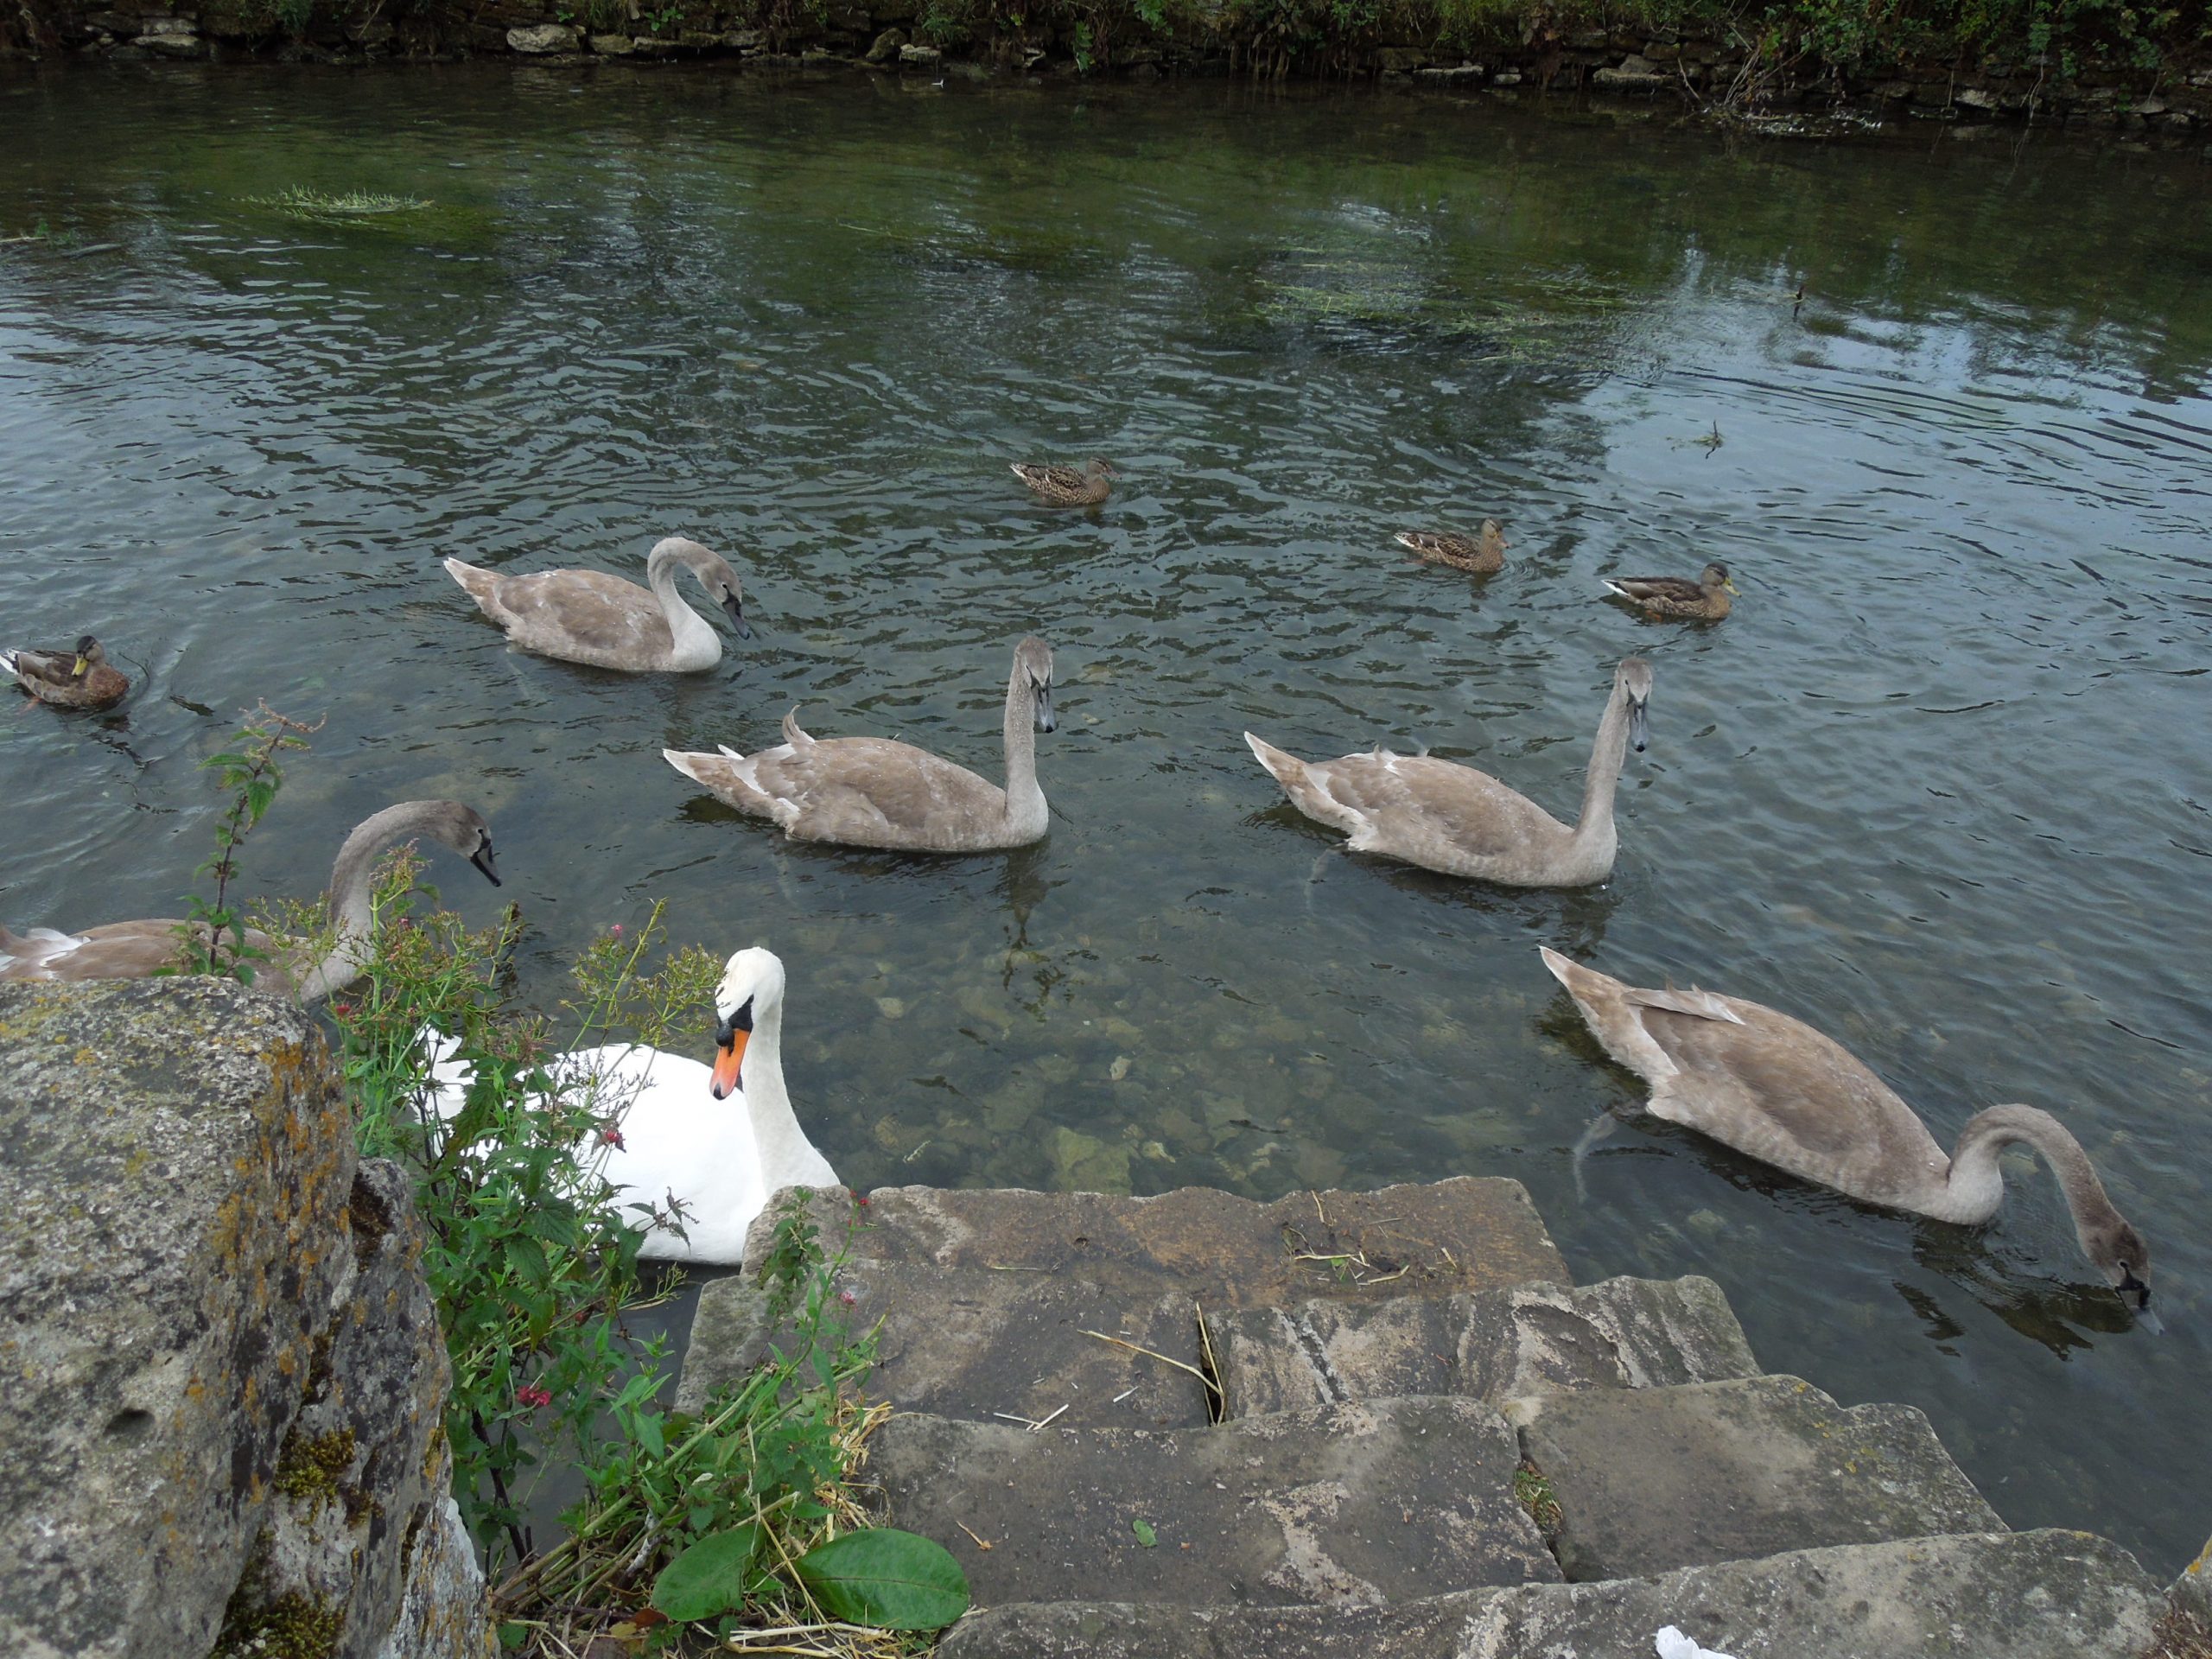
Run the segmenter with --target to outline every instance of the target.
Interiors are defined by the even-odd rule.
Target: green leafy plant
[[[268,952],[247,940],[245,913],[232,905],[231,893],[240,849],[273,803],[283,779],[277,756],[305,748],[322,722],[303,723],[282,715],[263,702],[250,713],[227,749],[200,762],[201,768],[216,771],[220,785],[232,795],[232,807],[215,827],[216,855],[196,872],[214,878],[212,897],[194,893],[186,896],[187,919],[178,925],[178,961],[162,973],[228,976],[251,985],[256,977],[255,963],[267,959]]]

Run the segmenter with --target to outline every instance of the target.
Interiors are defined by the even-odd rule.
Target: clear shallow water
[[[665,896],[678,938],[773,945],[791,966],[787,1065],[814,1135],[853,1182],[1217,1184],[1254,1195],[1480,1172],[1526,1181],[1578,1274],[1710,1273],[1726,1287],[1763,1361],[1840,1395],[1920,1405],[2008,1522],[2105,1530],[2170,1574],[2212,1529],[2202,1382],[2212,1352],[2204,1124],[2212,1110],[2206,650],[2212,639],[2212,174],[2199,163],[2004,136],[1848,149],[1731,147],[1713,136],[1389,96],[1268,97],[1230,86],[1096,93],[482,67],[366,73],[151,67],[0,79],[0,236],[46,221],[74,242],[0,246],[0,624],[11,642],[97,632],[144,672],[117,716],[76,720],[0,703],[0,914],[16,925],[172,912],[219,803],[194,766],[254,698],[329,720],[249,857],[264,890],[311,893],[346,827],[390,798],[453,793],[484,809],[531,925],[524,988],[550,998],[577,944]],[[1643,982],[1698,981],[1798,1012],[1855,1048],[1948,1139],[1974,1109],[2021,1098],[2064,1115],[2154,1247],[2164,1338],[2134,1331],[2079,1256],[2053,1183],[2024,1162],[2001,1221],[1980,1234],[1870,1211],[1646,1119],[1571,1160],[1595,1113],[1632,1099],[1540,969],[1541,942]],[[899,733],[988,771],[1011,641],[1033,628],[1058,651],[1060,731],[1039,743],[1052,836],[1014,855],[931,862],[785,845],[666,768],[662,747],[760,746],[796,701],[818,733]],[[1246,726],[1302,754],[1429,744],[1570,813],[1613,663],[1637,650],[1656,664],[1652,748],[1624,773],[1617,878],[1582,894],[1511,894],[1349,856],[1282,804],[1237,737]],[[743,570],[759,639],[701,677],[632,679],[510,654],[435,561],[635,569],[658,535],[705,538]],[[1688,569],[1727,560],[1745,595],[1720,628],[1652,625],[1594,599],[1600,572]],[[1390,529],[1499,514],[1515,549],[1487,586],[1402,558]],[[1099,452],[1124,481],[1095,517],[1030,507],[1005,462]],[[380,229],[302,224],[251,201],[293,186],[415,194],[433,205]],[[479,919],[497,901],[453,862],[436,879]]]

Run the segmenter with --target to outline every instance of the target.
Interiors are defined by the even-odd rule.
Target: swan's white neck
[[[1002,730],[1006,766],[1007,816],[1009,824],[1032,836],[1042,835],[1049,823],[1049,809],[1035,775],[1035,698],[1022,664],[1017,659],[1011,672],[1004,709]]]
[[[756,1006],[754,1027],[746,1047],[740,1079],[745,1107],[751,1119],[763,1184],[768,1194],[790,1185],[835,1185],[837,1177],[798,1123],[785,1085],[780,1055],[781,998],[764,1008]]]
[[[686,602],[677,588],[676,574],[679,566],[690,568],[689,544],[673,537],[656,544],[648,558],[648,582],[664,613],[671,637],[671,665],[679,669],[710,666],[720,659],[721,641],[713,626]]]

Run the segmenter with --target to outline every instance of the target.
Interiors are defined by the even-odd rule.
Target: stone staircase
[[[882,1321],[872,1393],[901,1408],[873,1438],[868,1468],[887,1520],[944,1542],[969,1573],[976,1609],[943,1639],[944,1659],[1492,1659],[1647,1655],[1666,1624],[1741,1659],[1923,1655],[2133,1659],[2149,1646],[2165,1599],[2124,1550],[2084,1533],[2009,1533],[1911,1407],[1840,1406],[1806,1381],[1760,1372],[1724,1296],[1709,1280],[1614,1280],[1577,1287],[1517,1182],[1460,1178],[1366,1193],[1302,1193],[1267,1205],[1198,1188],[1144,1199],[1010,1191],[879,1190],[840,1277],[856,1328]],[[715,1385],[748,1370],[774,1336],[750,1273],[703,1289],[677,1403],[696,1410]],[[811,1199],[825,1241],[843,1237],[854,1200],[839,1192]],[[748,1243],[749,1262],[766,1254],[766,1222]]]

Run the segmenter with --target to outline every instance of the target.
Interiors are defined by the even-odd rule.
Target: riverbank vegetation
[[[768,1329],[782,1333],[756,1370],[716,1393],[695,1416],[671,1408],[671,1357],[662,1339],[637,1340],[630,1322],[676,1289],[639,1262],[648,1231],[684,1228],[683,1205],[617,1188],[605,1169],[630,1101],[594,1066],[562,1062],[590,1048],[606,1057],[704,1036],[721,963],[696,944],[670,950],[658,904],[635,925],[611,925],[573,964],[572,994],[548,1015],[518,1007],[507,967],[524,929],[515,906],[491,927],[472,930],[423,884],[423,860],[405,847],[388,856],[372,900],[371,947],[360,977],[327,1006],[360,1152],[409,1168],[427,1242],[423,1262],[452,1364],[444,1419],[454,1497],[486,1567],[504,1651],[569,1659],[606,1634],[649,1652],[758,1651],[873,1659],[908,1652],[966,1609],[968,1588],[957,1562],[934,1541],[872,1524],[856,1483],[869,1434],[888,1409],[865,1400],[874,1337],[849,1328],[835,1280],[862,1212],[856,1205],[842,1237],[823,1238],[799,1201],[779,1213],[766,1258],[747,1267],[766,1292]],[[252,976],[237,898],[237,851],[282,787],[278,754],[304,749],[312,728],[264,708],[208,766],[232,799],[219,826],[213,898],[188,898],[175,971]],[[333,929],[316,906],[260,916],[270,937],[327,947]]]
[[[496,25],[454,0],[206,0],[193,17],[129,41],[102,34],[113,15],[87,0],[26,0],[15,16],[0,20],[0,54],[102,45],[173,56],[200,54],[201,35],[281,54],[361,52],[415,56],[587,49],[625,57],[720,54],[798,60],[803,52],[895,65],[910,48],[1010,69],[1098,74],[1120,71],[1353,77],[1477,62],[1542,86],[1588,85],[1598,52],[1660,53],[1630,74],[1654,77],[1638,91],[1673,90],[1700,104],[1779,96],[1868,76],[2027,78],[2045,109],[2052,93],[2077,81],[2141,90],[2212,86],[2212,11],[2200,0],[544,0],[505,10]],[[1733,74],[1700,74],[1716,63]]]

